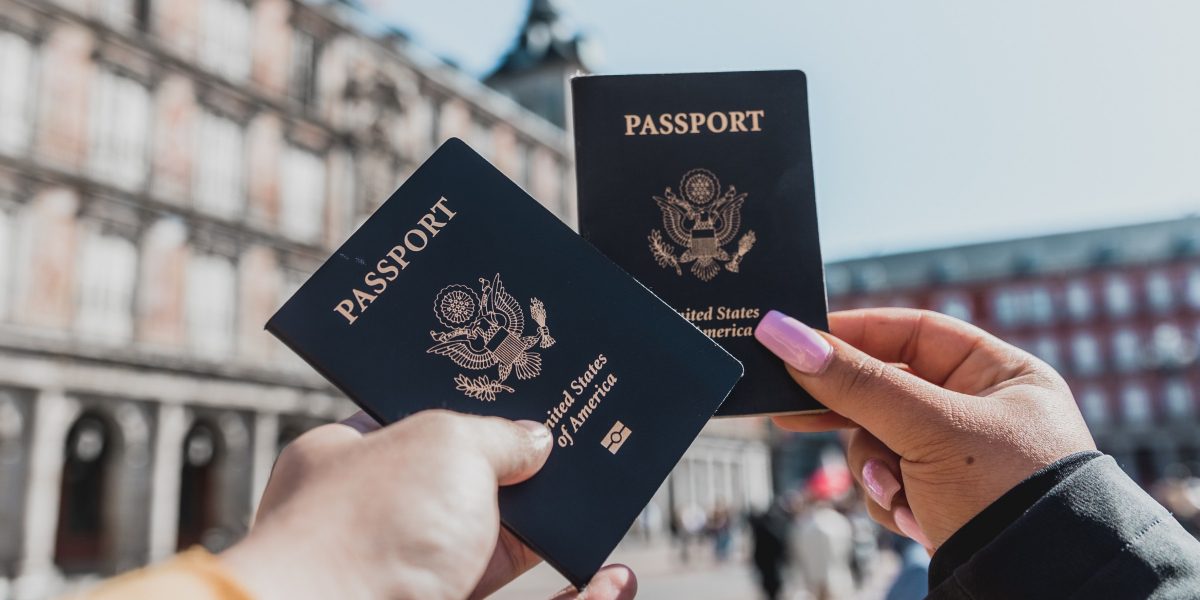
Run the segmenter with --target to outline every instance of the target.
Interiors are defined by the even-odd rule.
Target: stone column
[[[183,445],[187,427],[187,416],[182,405],[164,404],[159,407],[157,418],[151,491],[149,538],[149,560],[153,562],[169,557],[175,553],[177,538],[180,485]]]
[[[56,576],[54,564],[55,542],[66,435],[80,408],[77,402],[68,398],[58,390],[40,392],[35,403],[29,463],[29,478],[27,487],[23,558],[18,578],[16,594],[18,598],[38,597],[48,594]]]
[[[253,521],[258,505],[267,484],[276,456],[276,448],[279,430],[279,416],[275,413],[257,413],[255,417],[253,436],[252,464],[251,509],[251,521]]]
[[[153,417],[145,404],[123,400],[111,413],[119,432],[121,443],[120,451],[111,465],[113,469],[105,504],[111,522],[112,532],[110,564],[113,572],[118,573],[145,565],[149,559],[149,523],[146,515],[151,506],[153,473],[151,425]]]

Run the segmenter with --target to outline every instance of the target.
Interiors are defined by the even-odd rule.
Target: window
[[[134,0],[97,0],[95,7],[96,13],[99,18],[111,25],[119,28],[127,26],[135,22],[135,10],[141,6],[135,6]]]
[[[108,343],[124,343],[133,337],[133,302],[138,264],[137,248],[133,242],[122,237],[94,231],[85,234],[81,247],[76,322],[76,330],[86,338]]]
[[[1141,354],[1140,343],[1136,332],[1128,329],[1124,329],[1115,333],[1112,340],[1114,361],[1118,370],[1125,372],[1136,370],[1141,364]]]
[[[209,213],[228,218],[236,217],[240,214],[244,205],[244,192],[243,171],[245,148],[244,136],[241,126],[233,121],[208,112],[203,112],[198,120],[196,157],[197,169],[193,179],[193,193],[197,207]]]
[[[1036,341],[1033,348],[1033,353],[1039,358],[1055,369],[1061,369],[1061,359],[1059,351],[1059,344],[1053,337],[1047,336],[1043,336]]]
[[[101,68],[95,78],[92,96],[89,162],[92,173],[98,178],[116,185],[132,189],[139,187],[146,177],[148,166],[146,143],[149,133],[150,100],[147,89],[136,81]]]
[[[1140,384],[1129,384],[1124,387],[1121,398],[1123,415],[1126,422],[1136,424],[1143,424],[1151,421],[1151,408],[1149,392]]]
[[[963,294],[949,294],[941,298],[937,306],[937,310],[942,313],[964,321],[971,321],[972,317],[972,311],[969,297]]]
[[[293,147],[285,149],[282,161],[281,188],[281,196],[283,203],[281,218],[281,226],[285,234],[307,242],[318,242],[321,234],[324,219],[325,183],[325,165],[322,158],[310,152]]]
[[[1012,288],[998,291],[994,299],[994,312],[997,322],[1005,326],[1015,326],[1027,323],[1047,324],[1052,321],[1054,314],[1052,296],[1047,288],[1040,286],[1025,288]]]
[[[32,100],[30,90],[34,89],[33,80],[33,70],[34,52],[33,47],[22,37],[6,31],[0,31],[0,151],[13,151],[25,148],[29,143],[32,131]]]
[[[486,157],[492,158],[494,153],[494,146],[492,132],[490,124],[486,122],[479,117],[473,117],[471,120],[470,132],[468,138],[471,145],[478,153]]]
[[[1095,337],[1089,333],[1077,334],[1072,343],[1073,360],[1076,371],[1085,375],[1098,374],[1102,367],[1102,359],[1099,344]]]
[[[1093,301],[1092,292],[1087,281],[1083,280],[1076,280],[1069,283],[1066,292],[1066,303],[1068,312],[1073,320],[1082,321],[1091,317],[1093,312]]]
[[[139,30],[146,31],[150,30],[151,8],[151,2],[154,0],[134,0],[135,4],[134,9],[134,16]]]
[[[1175,299],[1173,292],[1171,279],[1167,273],[1162,271],[1157,271],[1147,276],[1146,283],[1146,291],[1149,304],[1156,312],[1165,312],[1169,311],[1174,307]]]
[[[1051,295],[1048,289],[1039,286],[1029,290],[1027,299],[1029,315],[1032,322],[1039,324],[1046,324],[1051,322],[1053,318],[1053,304]]]
[[[202,28],[202,38],[199,57],[202,63],[223,76],[233,79],[244,79],[249,75],[251,64],[250,39],[250,11],[244,0],[204,0],[201,8]]]
[[[993,310],[995,319],[1001,326],[1013,326],[1018,322],[1019,318],[1014,293],[1010,290],[1001,290],[996,293],[993,299]]]
[[[235,329],[235,270],[230,260],[216,256],[199,254],[191,257],[186,282],[186,308],[188,333],[192,348],[202,355],[213,358],[224,358],[232,352]]]
[[[1194,308],[1200,309],[1200,267],[1196,267],[1190,271],[1187,281],[1186,298],[1190,305]]]
[[[316,74],[318,53],[319,49],[317,39],[310,33],[300,30],[295,30],[292,36],[292,45],[289,90],[292,97],[306,107],[315,105],[316,97]]]
[[[1167,380],[1164,389],[1165,408],[1168,415],[1173,418],[1190,418],[1194,411],[1194,401],[1192,389],[1187,380],[1180,378]]]
[[[1123,276],[1113,276],[1108,279],[1105,285],[1105,297],[1109,314],[1115,317],[1126,316],[1133,312],[1134,304],[1133,292],[1129,283]]]
[[[1101,389],[1095,388],[1088,388],[1081,396],[1079,401],[1081,412],[1086,422],[1090,425],[1099,425],[1106,424],[1109,419],[1109,411],[1105,394]]]
[[[1154,328],[1151,340],[1152,356],[1157,367],[1176,368],[1187,366],[1193,359],[1194,349],[1185,337],[1183,330],[1178,325],[1171,323],[1160,323]]]

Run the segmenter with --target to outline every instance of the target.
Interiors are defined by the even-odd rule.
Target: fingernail
[[[829,342],[812,328],[797,320],[777,311],[771,310],[760,322],[754,332],[756,339],[777,356],[794,368],[803,373],[815,375],[824,371],[832,358],[833,350]]]
[[[933,546],[916,521],[911,509],[905,506],[899,506],[893,512],[893,518],[898,528],[908,537],[912,539],[926,548],[930,550]]]
[[[514,422],[528,431],[533,442],[537,448],[548,447],[552,442],[552,435],[549,429],[542,423],[529,420],[519,420]]]
[[[361,410],[339,422],[343,425],[350,427],[355,430],[364,435],[377,430],[381,428],[380,424],[371,417]]]
[[[893,498],[901,487],[900,483],[885,464],[877,459],[870,459],[863,466],[862,474],[864,485],[868,494],[873,501],[886,510],[890,510]]]

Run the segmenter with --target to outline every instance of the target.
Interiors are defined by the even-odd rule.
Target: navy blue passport
[[[780,310],[816,328],[827,329],[827,306],[816,215],[805,74],[794,70],[774,71],[576,77],[572,81],[580,233],[597,248],[721,344],[745,365],[745,376],[717,414],[728,416],[817,411],[825,409],[791,379],[781,361],[753,339],[754,325],[771,309]]]
[[[553,432],[556,444],[545,467],[532,480],[500,490],[502,523],[577,586],[583,586],[599,568],[742,374],[740,363],[570,229],[464,143],[451,138],[403,184],[272,317],[266,327],[378,421],[387,424],[431,408],[545,422]]]

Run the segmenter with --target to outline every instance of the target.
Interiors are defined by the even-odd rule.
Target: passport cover
[[[827,331],[827,307],[815,205],[805,75],[800,71],[776,71],[575,77],[572,82],[580,231],[587,240],[721,344],[745,365],[745,375],[718,413],[718,417],[824,410],[789,377],[782,362],[753,339],[753,327],[770,309],[778,309],[814,327]]]
[[[430,408],[545,422],[555,436],[555,446],[544,468],[529,481],[499,490],[502,523],[580,588],[600,567],[743,372],[741,364],[581,238],[464,143],[451,138],[405,182],[271,318],[266,327],[377,420],[387,424]]]

